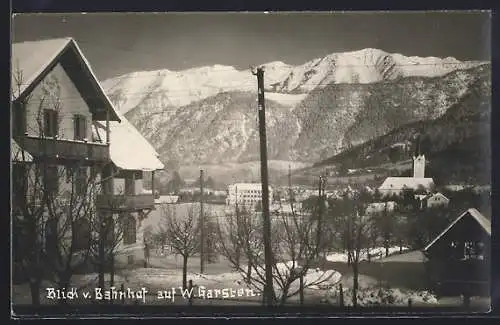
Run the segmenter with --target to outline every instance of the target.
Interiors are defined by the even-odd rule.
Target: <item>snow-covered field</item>
[[[334,252],[330,253],[326,256],[326,260],[332,262],[340,262],[347,263],[348,258],[347,256],[347,252],[339,253]],[[369,249],[369,253],[371,257],[370,260],[375,260],[380,259],[385,257],[385,252],[386,252],[384,247],[377,247]],[[368,250],[365,249],[360,252],[359,261],[368,261]],[[400,247],[389,247],[388,252],[389,250],[389,256],[394,254],[400,252]],[[407,251],[410,249],[407,247],[403,247],[402,252]]]
[[[124,272],[123,277],[128,286],[136,287],[140,287],[144,286],[154,288],[178,288],[182,283],[182,272],[179,270],[168,270],[157,268],[142,268]],[[241,289],[253,289],[257,295],[262,292],[262,286],[258,284],[254,287],[249,287],[244,279],[244,274],[237,272],[230,272],[213,275],[209,274],[201,274],[188,271],[187,280],[193,280],[193,285],[205,289],[218,289],[231,288],[236,290]],[[322,271],[318,269],[312,269],[307,271],[303,279],[305,288],[316,290],[326,290],[335,286],[341,280],[341,274],[334,270],[330,270]],[[279,273],[283,279],[287,277],[291,266],[290,262],[288,263],[278,263],[273,270],[275,276],[275,280],[274,284],[277,296],[281,296],[280,285],[277,279]],[[298,291],[300,282],[298,278],[290,287],[290,292]],[[264,270],[261,266],[258,271],[264,278]],[[253,276],[259,278],[254,269]]]

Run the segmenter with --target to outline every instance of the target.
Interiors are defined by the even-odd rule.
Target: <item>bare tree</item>
[[[46,198],[42,176],[46,173],[44,168],[34,168],[33,164],[28,162],[27,153],[25,152],[23,140],[27,131],[26,129],[17,130],[17,126],[13,124],[13,129],[21,140],[20,161],[13,166],[14,192],[12,197],[13,201],[13,212],[12,210],[14,231],[13,235],[14,245],[14,259],[19,273],[25,274],[29,281],[32,300],[33,305],[40,305],[40,288],[43,277],[43,261],[45,257],[42,232]],[[21,90],[24,83],[23,72],[17,68],[14,72],[14,89],[16,100],[11,107],[14,124],[16,120],[16,115],[25,115],[26,110],[31,98],[30,94],[21,99]],[[43,98],[39,103],[39,109],[43,104]]]
[[[300,278],[310,274],[310,270],[317,261],[317,256],[327,247],[326,242],[319,231],[323,225],[322,218],[317,216],[315,212],[301,211],[296,208],[292,199],[289,203],[290,209],[285,210],[283,204],[273,215],[271,240],[273,255],[273,280],[275,284],[274,303],[284,305],[290,297],[297,295],[301,289],[297,285]],[[265,285],[265,275],[263,249],[263,241],[261,228],[262,224],[260,213],[256,212],[250,212],[244,215],[238,214],[238,218],[230,218],[226,227],[219,227],[219,239],[221,246],[221,252],[229,261],[233,268],[241,273],[250,288],[262,291]],[[333,273],[329,275],[325,272],[318,272],[317,277],[304,283],[304,288],[323,284],[329,280]],[[244,252],[247,263],[244,267],[238,262],[236,256],[238,249]],[[293,194],[287,196],[293,199]]]
[[[115,261],[122,248],[123,238],[129,219],[134,217],[126,213],[119,212],[118,208],[124,203],[124,198],[117,194],[117,196],[110,195],[105,197],[100,203],[103,208],[96,211],[96,215],[92,220],[90,227],[93,235],[92,240],[92,244],[90,247],[90,255],[93,265],[97,266],[98,274],[98,287],[105,289],[105,274],[109,272],[110,278],[109,287],[114,286],[114,279],[116,271]],[[109,179],[106,176],[105,180]]]
[[[377,211],[372,214],[372,221],[374,222],[373,233],[377,235],[377,237],[381,237],[385,251],[386,258],[389,254],[390,246],[393,240],[395,230],[396,218],[394,213],[388,205],[388,202],[383,202],[384,206],[382,211]]]
[[[32,95],[21,95],[23,80],[22,72],[16,69],[14,78],[18,92],[13,109],[13,115],[20,116],[26,121],[26,115],[28,111],[35,116],[35,120],[21,123],[15,126],[16,132],[13,137],[20,142],[22,159],[21,160],[22,172],[14,176],[17,178],[14,199],[14,240],[17,244],[14,254],[21,271],[28,274],[33,305],[40,305],[40,286],[44,278],[53,281],[59,289],[66,290],[75,271],[89,261],[94,238],[92,227],[96,218],[95,198],[101,192],[101,183],[102,165],[90,166],[83,157],[63,164],[61,160],[51,158],[52,147],[65,132],[60,127],[63,114],[61,108],[60,86],[57,80],[48,79],[41,89],[40,97],[33,101]],[[27,166],[24,149],[29,133],[37,138],[36,157],[33,164]],[[64,299],[60,302],[65,303]]]
[[[348,264],[351,266],[353,273],[353,306],[357,308],[357,296],[359,285],[359,265],[362,250],[370,246],[370,236],[373,230],[374,225],[374,221],[372,216],[366,213],[367,204],[372,201],[371,195],[364,191],[349,192],[348,190],[337,203],[340,208],[337,216],[341,221],[336,225],[343,225],[343,231],[348,260]]]
[[[170,245],[175,252],[182,256],[183,260],[183,276],[182,285],[184,289],[187,288],[187,265],[189,257],[190,257],[199,252],[200,246],[200,228],[198,214],[192,207],[187,208],[186,214],[178,215],[176,210],[167,205],[161,206],[161,212],[162,220],[159,228],[159,232],[164,233],[168,244]]]
[[[67,290],[70,284],[71,277],[78,268],[85,265],[89,260],[93,239],[91,226],[96,215],[96,208],[94,204],[95,194],[99,191],[93,173],[88,174],[87,168],[77,166],[72,168],[67,166],[65,170],[67,181],[72,185],[69,189],[57,190],[46,188],[46,197],[47,217],[44,229],[46,257],[45,262],[46,268],[60,290]],[[55,176],[59,179],[65,176],[59,174]],[[76,180],[78,176],[80,180]]]
[[[143,231],[144,252],[145,264],[146,267],[150,266],[149,265],[150,253],[152,248],[154,244],[154,230],[152,226],[153,225],[148,225]]]
[[[218,252],[228,260],[234,271],[242,272],[245,281],[249,282],[252,274],[253,263],[255,257],[261,258],[263,253],[262,230],[262,223],[258,218],[257,214],[250,211],[244,207],[235,206],[235,215],[227,215],[222,224],[218,219],[216,229],[219,243],[218,248]],[[246,265],[242,265],[243,258],[246,262]]]

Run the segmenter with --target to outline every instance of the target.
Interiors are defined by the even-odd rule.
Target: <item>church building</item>
[[[401,194],[404,189],[423,190],[427,193],[431,192],[435,185],[433,179],[426,177],[425,172],[426,163],[426,159],[424,154],[420,153],[420,147],[418,144],[416,153],[413,157],[413,177],[388,177],[379,188],[379,192],[384,196],[397,195]]]

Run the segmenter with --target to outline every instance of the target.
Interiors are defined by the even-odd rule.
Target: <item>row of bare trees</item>
[[[401,195],[383,198],[380,194],[361,190],[346,191],[338,197],[327,199],[320,186],[319,196],[310,199],[313,204],[303,204],[303,208],[297,209],[293,200],[283,205],[272,217],[272,236],[274,295],[275,303],[284,305],[290,297],[297,295],[299,289],[295,284],[300,277],[320,268],[318,279],[305,282],[304,288],[320,285],[329,280],[320,273],[326,273],[323,265],[326,253],[335,248],[345,253],[353,274],[353,304],[357,305],[357,293],[359,286],[359,264],[366,258],[370,260],[370,249],[381,246],[385,248],[385,255],[389,255],[389,248],[396,245],[416,249],[420,249],[440,232],[453,217],[456,209],[444,207],[422,209],[414,191],[406,189]],[[262,216],[260,212],[236,204],[233,214],[218,218],[215,237],[217,244],[217,252],[226,259],[234,271],[239,272],[248,286],[259,291],[263,290],[265,282],[262,229]],[[164,243],[169,245],[179,254],[183,256],[183,285],[186,285],[187,259],[199,252],[199,215],[193,210],[188,210],[187,215],[178,215],[171,209],[164,210]],[[386,203],[380,211],[368,212],[368,206],[375,202]],[[397,203],[392,206],[387,203],[392,202]]]

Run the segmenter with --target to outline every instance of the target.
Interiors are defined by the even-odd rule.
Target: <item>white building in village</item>
[[[432,208],[435,207],[445,207],[449,205],[450,199],[448,198],[443,194],[439,192],[436,193],[427,195],[417,195],[418,198],[420,202],[420,208],[422,209],[426,207]]]
[[[258,203],[262,201],[262,187],[261,183],[238,183],[229,185],[227,190],[226,205],[235,207],[236,203],[240,206],[244,206],[248,208],[255,208]],[[271,187],[269,187],[269,202],[272,203],[273,199],[273,191]]]
[[[433,179],[425,177],[425,170],[426,160],[424,154],[413,157],[413,177],[388,177],[379,188],[380,193],[385,196],[388,195],[397,195],[401,194],[404,189],[409,189],[416,190],[423,189],[429,193],[435,186]]]

